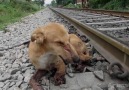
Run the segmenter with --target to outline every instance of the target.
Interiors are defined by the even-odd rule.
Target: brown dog
[[[91,55],[90,57],[89,52],[86,45],[85,44],[79,37],[74,34],[70,34],[70,42],[78,54],[78,55],[80,59],[80,63],[86,62],[87,60],[91,59]],[[83,67],[82,63],[81,65],[80,65],[77,67],[81,69],[80,67]],[[81,72],[83,69],[84,68],[82,68]]]
[[[41,86],[39,86],[38,80],[44,75],[52,68],[56,68],[57,70],[56,75],[53,77],[57,80],[62,77],[64,76],[65,67],[64,62],[65,62],[69,63],[74,61],[75,62],[79,61],[79,58],[76,52],[72,46],[69,41],[69,35],[65,27],[62,25],[58,23],[51,23],[47,25],[39,28],[34,31],[31,36],[31,40],[29,46],[29,55],[30,61],[35,67],[38,70],[35,75],[31,78],[30,83],[34,90],[43,90]]]

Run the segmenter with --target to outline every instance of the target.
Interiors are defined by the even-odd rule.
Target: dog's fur
[[[85,44],[79,37],[74,34],[70,34],[70,42],[78,54],[79,57],[81,61],[86,61],[90,59],[91,57],[89,54],[89,52],[86,45]]]
[[[42,55],[46,54],[48,52],[54,52],[58,55],[59,55],[65,60],[68,62],[72,62],[73,61],[72,57],[73,58],[79,57],[78,56],[76,52],[73,48],[69,41],[69,35],[67,31],[64,26],[58,23],[51,23],[47,25],[39,28],[34,31],[31,37],[31,41],[29,45],[29,56],[30,60],[32,63],[37,69],[47,69],[45,68],[44,68],[44,64],[41,65],[41,62],[39,61],[43,60]]]
[[[69,35],[65,27],[62,25],[58,23],[51,23],[47,25],[39,28],[34,31],[31,36],[31,40],[29,46],[29,54],[30,62],[34,65],[37,70],[45,70],[49,71],[52,68],[56,68],[57,70],[55,78],[60,77],[63,75],[65,75],[65,66],[63,60],[69,63],[72,62],[74,61],[72,60],[78,60],[74,58],[78,58],[78,54],[77,53],[72,46],[69,41]]]

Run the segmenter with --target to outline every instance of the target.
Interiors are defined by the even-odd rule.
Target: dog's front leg
[[[56,86],[59,85],[67,83],[66,82],[65,75],[59,74],[61,73],[56,73],[54,77],[55,84]]]
[[[39,81],[47,72],[48,71],[42,70],[37,70],[36,72],[31,78],[29,82],[29,83],[33,89],[34,90],[44,90],[40,84]]]
[[[82,61],[79,63],[78,62],[76,69],[75,67],[75,71],[80,72],[85,72],[86,70],[86,62]]]

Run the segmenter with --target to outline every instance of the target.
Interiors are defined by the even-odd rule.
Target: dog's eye
[[[87,54],[85,50],[83,53],[85,56]]]
[[[64,43],[60,41],[57,41],[58,44],[63,45],[64,45]]]

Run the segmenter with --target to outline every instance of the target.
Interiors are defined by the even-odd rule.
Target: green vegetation
[[[75,4],[70,3],[67,5],[63,7],[68,8],[81,8],[81,5],[79,4],[75,5]]]
[[[96,9],[100,9],[113,10],[124,11],[122,10],[126,11],[129,10],[129,0],[88,0],[88,2],[86,6],[88,6],[88,8]],[[87,8],[82,5],[84,4],[78,5],[77,4],[77,0],[53,0],[51,3],[52,6],[64,7],[69,8],[83,8],[81,7]],[[86,0],[81,0],[81,2],[84,2]]]
[[[3,3],[1,0],[0,7],[0,30],[10,23],[17,21],[22,17],[34,12],[38,11],[40,8],[38,7],[40,6],[35,3],[33,2],[22,1],[22,0],[21,1],[19,0],[20,1],[16,0],[5,1],[3,0]]]
[[[89,4],[90,8],[96,9],[100,9],[113,10],[120,10],[118,11],[124,10],[128,10],[129,8],[129,0],[89,0]]]
[[[77,0],[52,0],[51,5],[54,6],[68,6],[75,7],[74,4],[75,4]]]

